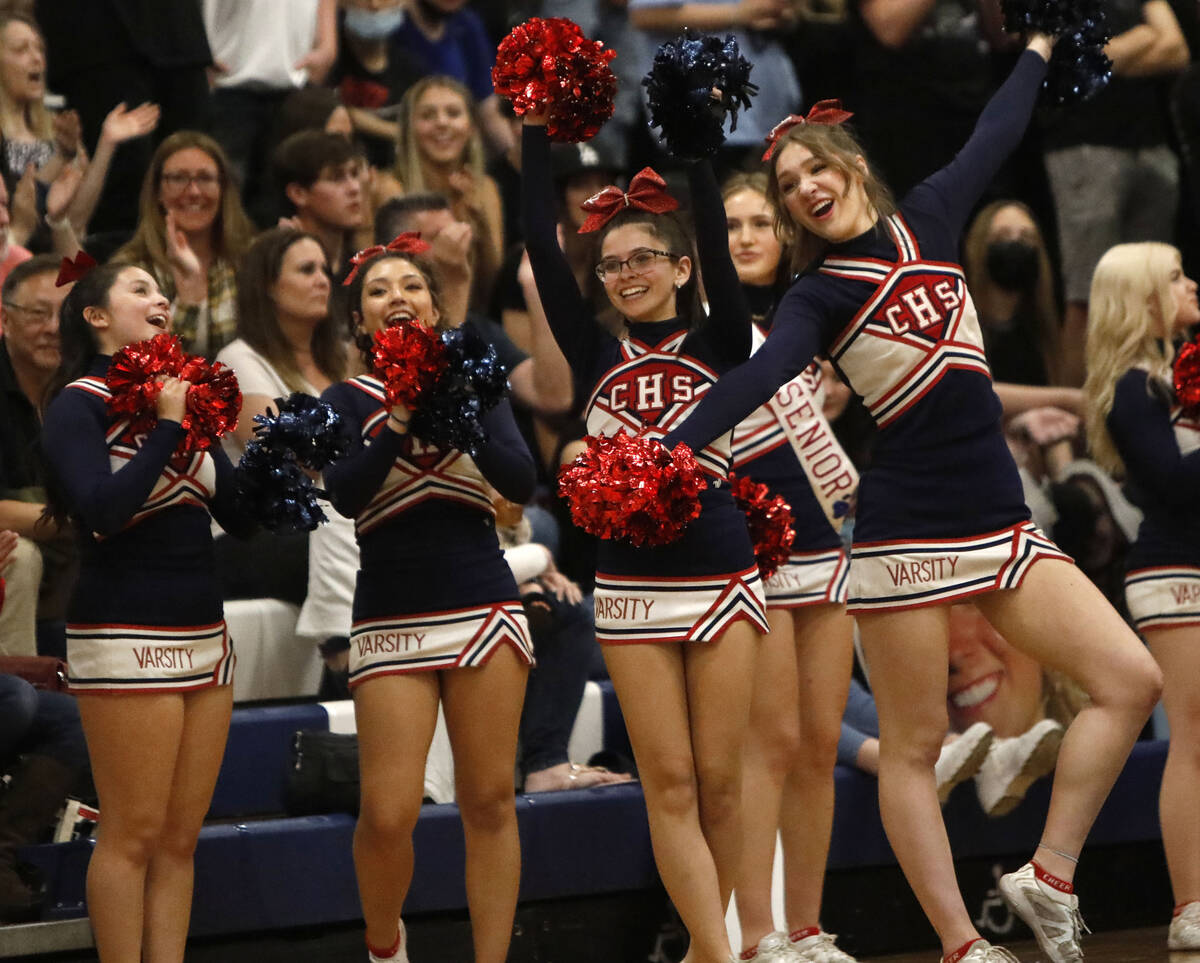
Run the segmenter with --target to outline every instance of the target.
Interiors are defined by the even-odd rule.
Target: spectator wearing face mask
[[[984,207],[971,223],[965,235],[963,262],[968,287],[978,313],[986,355],[1007,419],[1033,408],[1057,407],[1081,414],[1082,400],[1078,389],[1061,387],[1062,357],[1059,314],[1054,289],[1054,277],[1041,230],[1030,208],[1017,200],[998,200]]]

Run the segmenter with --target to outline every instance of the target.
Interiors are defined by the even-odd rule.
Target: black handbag
[[[357,738],[356,734],[340,734],[319,730],[298,730],[293,736],[292,759],[284,786],[284,807],[289,815],[296,816],[343,812],[357,815],[359,807],[359,762]]]

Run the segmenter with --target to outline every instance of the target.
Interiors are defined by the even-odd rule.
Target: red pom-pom
[[[177,336],[164,333],[149,339],[131,344],[115,353],[106,376],[106,383],[112,393],[107,407],[111,414],[128,418],[134,431],[149,431],[157,422],[156,401],[165,378],[174,377],[190,382],[183,424],[186,434],[175,450],[181,454],[205,450],[219,438],[236,426],[242,400],[233,372],[220,363],[210,365],[203,357],[186,355]]]
[[[447,366],[444,347],[436,332],[416,319],[376,331],[372,355],[375,374],[383,381],[389,407],[400,404],[412,409],[417,407],[422,394],[433,388]]]
[[[128,345],[114,354],[106,376],[106,383],[111,392],[108,409],[112,415],[129,417],[135,432],[149,431],[157,421],[155,405],[164,378],[177,376],[187,358],[176,336],[163,333],[153,338]]]
[[[681,443],[669,451],[660,441],[642,435],[636,436],[621,432],[613,436],[587,436],[588,448],[559,473],[559,493],[567,500],[574,523],[589,533],[605,539],[622,538],[640,546],[665,544],[676,540],[691,521],[700,514],[699,493],[708,486],[690,448]]]
[[[181,451],[188,452],[206,450],[218,439],[236,427],[242,404],[242,397],[234,372],[218,361],[210,365],[202,358],[193,357],[182,368],[179,377],[192,383],[187,392],[186,409],[182,424],[187,433],[181,445]]]
[[[496,93],[511,100],[516,115],[544,108],[548,110],[547,134],[553,141],[576,142],[591,139],[613,112],[617,81],[609,64],[616,53],[599,42],[587,39],[577,24],[565,18],[535,18],[513,28],[499,45],[492,75]]]
[[[1183,408],[1193,410],[1200,409],[1200,343],[1191,342],[1184,345],[1180,351],[1174,364],[1174,387],[1177,401]]]
[[[746,514],[749,530],[761,576],[765,582],[787,561],[795,537],[794,520],[790,505],[781,495],[773,495],[765,484],[757,483],[747,476],[738,477],[730,473],[731,492],[738,506]]]

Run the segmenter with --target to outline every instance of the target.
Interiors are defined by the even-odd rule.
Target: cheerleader
[[[814,363],[738,426],[733,435],[734,469],[787,499],[795,519],[795,537],[789,560],[764,584],[770,632],[764,637],[758,663],[744,765],[744,853],[735,889],[745,960],[854,963],[819,926],[819,913],[834,810],[834,766],[852,668],[854,624],[845,611],[848,560],[832,521],[840,525],[857,482],[857,474],[822,413],[824,390],[821,367]],[[775,210],[768,199],[765,173],[736,174],[722,187],[731,257],[754,314],[754,346],[762,345],[778,297],[786,290],[787,274],[783,250],[774,232]],[[777,830],[784,849],[786,932],[773,932],[771,885]]]
[[[663,882],[691,937],[688,963],[728,963],[730,951],[724,918],[741,851],[741,760],[760,633],[766,629],[762,586],[745,522],[727,487],[731,443],[727,434],[695,454],[712,479],[700,498],[703,511],[680,540],[664,547],[640,548],[618,541],[600,542],[595,588],[596,628],[630,736],[644,790],[655,857]],[[625,320],[625,335],[618,340],[599,327],[557,242],[549,146],[543,118],[526,114],[522,158],[522,203],[527,247],[538,291],[553,332],[574,373],[590,435],[611,435],[621,430],[661,436],[683,417],[724,371],[749,356],[750,316],[730,259],[719,192],[708,164],[694,165],[689,173],[711,311],[706,317],[699,303],[695,249],[660,178],[649,168],[634,178],[627,193],[612,186],[584,203],[591,215],[581,230],[599,230],[597,274],[611,303]]]
[[[879,806],[894,853],[939,936],[947,963],[991,963],[1012,957],[981,939],[961,900],[937,795],[933,768],[947,728],[948,603],[971,595],[989,622],[1016,647],[1077,681],[1092,699],[1064,737],[1047,824],[1032,860],[1000,881],[1001,893],[1033,931],[1051,963],[1079,961],[1081,922],[1072,880],[1082,842],[1162,688],[1159,668],[1101,594],[1030,521],[1017,472],[1004,440],[975,312],[955,257],[964,222],[999,165],[1021,139],[1037,96],[1054,41],[1036,34],[955,160],[913,189],[897,209],[836,113],[822,109],[777,126],[770,152],[770,190],[795,251],[795,266],[809,268],[780,301],[768,340],[749,362],[720,380],[686,422],[663,439],[669,447],[683,440],[698,451],[770,398],[775,389],[800,373],[819,352],[827,355],[867,406],[880,429],[871,466],[859,488],[848,606],[858,622],[881,718]]]
[[[442,704],[454,758],[456,799],[462,817],[466,848],[466,887],[476,962],[501,963],[507,956],[518,892],[520,859],[513,779],[518,727],[532,649],[516,584],[498,545],[489,485],[513,502],[526,502],[534,489],[535,467],[506,400],[483,418],[489,439],[475,459],[457,450],[438,448],[408,433],[409,409],[386,403],[384,383],[369,374],[333,385],[321,396],[339,412],[353,433],[351,453],[325,470],[325,483],[336,511],[355,519],[360,558],[353,603],[349,666],[360,750],[361,808],[354,838],[354,854],[370,961],[408,961],[401,912],[413,871],[412,835],[422,804],[425,762]],[[371,335],[389,325],[417,319],[435,328],[443,317],[435,278],[421,255],[429,247],[413,237],[394,249],[373,249],[355,256],[347,297],[360,346],[369,347]]]
[[[151,275],[139,267],[117,264],[94,268],[74,284],[61,309],[62,362],[45,413],[43,431],[51,509],[57,518],[73,520],[80,532],[81,569],[67,612],[69,684],[78,701],[103,817],[87,874],[88,912],[101,961],[183,961],[191,906],[194,849],[218,776],[231,714],[234,653],[224,621],[210,533],[211,517],[234,534],[246,534],[251,526],[234,508],[231,464],[218,443],[203,452],[178,456],[188,383],[167,377],[156,401],[157,423],[147,434],[108,414],[105,375],[114,352],[168,329],[171,309]]]
[[[1129,555],[1125,586],[1128,609],[1164,674],[1163,702],[1170,726],[1170,745],[1160,791],[1159,814],[1176,909],[1168,934],[1169,950],[1200,950],[1200,823],[1196,802],[1200,792],[1200,754],[1197,750],[1200,711],[1200,519],[1194,500],[1194,481],[1200,474],[1200,424],[1193,409],[1184,410],[1173,392],[1171,372],[1172,343],[1200,320],[1196,283],[1183,273],[1179,251],[1167,244],[1149,242],[1114,246],[1099,260],[1092,280],[1087,337],[1087,434],[1096,461],[1109,472],[1122,474],[1145,516]]]

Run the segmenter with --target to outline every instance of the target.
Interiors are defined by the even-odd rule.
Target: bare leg
[[[1150,654],[1095,587],[1069,562],[1045,559],[1031,568],[1019,589],[980,595],[975,602],[990,623],[1016,648],[1073,678],[1090,697],[1091,703],[1079,713],[1066,732],[1059,753],[1050,806],[1043,835],[1046,846],[1076,856],[1161,691],[1162,675]],[[1047,872],[1071,882],[1076,864],[1044,847],[1037,851],[1038,862]]]
[[[853,623],[841,605],[821,605],[794,610],[799,689],[800,749],[785,786],[781,819],[782,842],[785,856],[785,902],[789,930],[819,925],[822,892],[834,814],[834,771],[841,720],[844,712],[853,662]]]
[[[503,647],[482,667],[446,671],[443,676],[443,702],[448,732],[454,753],[456,794],[464,829],[466,853],[466,888],[476,963],[502,963],[507,958],[519,889],[521,857],[515,803],[514,780],[519,722],[529,668],[510,647]]]
[[[736,885],[736,905],[744,947],[752,947],[775,928],[772,914],[771,891],[773,864],[785,782],[800,751],[800,735],[796,655],[791,611],[773,608],[767,612],[771,631],[763,639],[757,662],[743,767],[743,853]]]
[[[147,872],[165,822],[184,721],[184,696],[178,693],[114,694],[82,694],[77,697],[103,816],[87,872],[88,910],[98,952],[105,963],[141,963]]]
[[[366,924],[366,940],[372,947],[390,947],[395,941],[402,908],[411,880],[413,868],[412,836],[423,798],[425,762],[436,726],[440,682],[435,672],[417,672],[409,674],[382,676],[366,680],[353,690],[360,759],[360,812],[353,843],[357,881]]]
[[[210,804],[223,757],[233,705],[232,685],[225,685],[183,695],[184,719],[163,830],[150,861],[146,878],[143,954],[146,963],[179,963],[183,961],[192,904],[194,853],[199,834]]]
[[[879,765],[880,810],[889,841],[909,883],[939,937],[945,955],[978,936],[960,895],[936,789],[934,768],[948,725],[946,702],[948,675],[948,607],[943,606],[891,612],[862,613],[857,616],[880,720]]]
[[[727,963],[730,955],[717,862],[701,824],[700,807],[684,650],[680,644],[627,644],[604,646],[605,660],[620,701],[642,781],[656,861],[664,886],[690,934],[689,963]],[[718,716],[728,710],[747,718],[752,656],[747,663],[745,700],[738,707],[733,694],[715,693],[709,712]],[[701,645],[711,649],[725,644],[726,638]],[[702,677],[706,674],[698,665],[694,674]]]
[[[1144,634],[1151,650],[1163,670],[1164,684],[1163,700],[1170,728],[1170,744],[1160,790],[1159,807],[1163,840],[1176,906],[1200,899],[1200,733],[1200,630],[1194,627],[1146,630]]]
[[[730,626],[716,643],[695,645],[684,648],[685,675],[688,691],[688,706],[697,781],[700,819],[718,874],[722,914],[729,903],[740,862],[743,836],[741,814],[742,760],[745,747],[756,662],[761,636],[757,628],[742,620]]]

